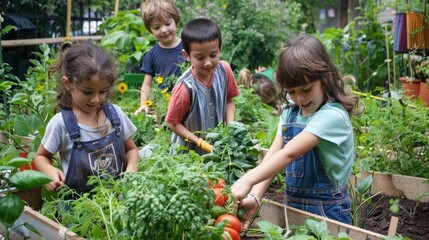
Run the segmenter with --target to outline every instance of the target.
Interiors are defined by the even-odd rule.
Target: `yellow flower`
[[[118,90],[121,94],[125,93],[128,89],[128,85],[124,82],[120,82],[118,85]]]
[[[161,93],[164,94],[168,91],[168,88],[161,90]]]
[[[144,103],[145,106],[150,107],[152,105],[152,101],[150,100],[146,100]]]
[[[166,100],[168,100],[169,101],[171,97],[171,95],[172,94],[168,93],[164,95]]]
[[[44,91],[45,90],[45,86],[41,84],[38,84],[35,89],[37,91]]]
[[[160,76],[158,76],[157,79],[157,83],[160,84],[163,82],[164,78]]]

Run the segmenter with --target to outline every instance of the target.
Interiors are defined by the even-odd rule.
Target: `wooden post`
[[[117,14],[119,10],[119,0],[117,0],[115,1],[114,16],[117,16]]]
[[[67,8],[66,25],[66,31],[65,42],[70,41],[71,37],[70,36],[71,18],[71,8],[72,2],[71,0],[67,0]]]
[[[392,216],[391,219],[389,227],[387,236],[392,237],[396,235],[398,222],[398,218],[394,216]]]

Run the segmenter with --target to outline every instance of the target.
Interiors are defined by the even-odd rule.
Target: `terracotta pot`
[[[404,96],[406,96],[410,99],[415,99],[419,96],[420,90],[420,82],[422,82],[418,79],[414,79],[413,81],[407,81],[406,77],[400,77],[400,80],[402,85]]]
[[[422,100],[422,102],[426,104],[426,106],[429,106],[429,82],[422,82],[421,81],[420,86],[419,94]],[[429,79],[425,80],[428,81],[428,80]]]

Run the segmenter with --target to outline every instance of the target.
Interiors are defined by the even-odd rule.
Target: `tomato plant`
[[[235,216],[230,214],[222,214],[224,215],[220,215],[216,220],[217,223],[224,221],[226,221],[226,226],[229,227],[233,228],[235,230],[239,233],[241,232],[241,223],[239,219]]]
[[[232,240],[240,240],[240,236],[238,232],[234,229],[229,227],[225,227],[224,230],[224,231],[228,233]]]
[[[222,189],[226,187],[226,183],[225,180],[221,179],[223,178],[218,178],[218,180],[216,184],[215,184],[213,188],[220,188]]]
[[[214,204],[217,206],[224,206],[227,200],[227,195],[223,193],[223,189],[221,188],[213,188],[212,190],[214,191],[215,195]]]

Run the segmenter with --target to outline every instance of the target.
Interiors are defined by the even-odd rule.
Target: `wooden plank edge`
[[[66,38],[62,38],[47,38],[27,39],[6,40],[1,40],[1,45],[3,48],[10,47],[27,46],[36,45],[40,45],[44,43],[49,44],[62,43],[66,42]],[[83,36],[71,37],[70,40],[72,42],[76,42],[84,40],[90,40],[99,41],[102,39],[103,35],[95,35],[93,36]]]
[[[39,231],[41,235],[45,237],[45,239],[51,239],[46,236],[55,236],[55,239],[81,240],[84,239],[60,224],[46,217],[37,211],[34,210],[27,206],[25,206],[23,214],[21,216],[22,221],[28,223],[34,227]],[[42,229],[41,225],[43,225],[43,231],[40,230]],[[49,232],[44,232],[47,230]]]
[[[304,211],[290,207],[285,207],[287,208],[288,218],[289,225],[293,224],[296,225],[302,225],[306,219],[312,217],[320,221],[325,221],[327,224],[331,234],[336,236],[340,232],[345,232],[353,239],[380,240],[384,239],[387,237],[384,235],[343,223]],[[264,203],[261,209],[261,216],[255,220],[254,224],[258,221],[263,220],[269,221],[283,228],[285,227],[284,214],[284,205],[267,199],[263,199]]]

